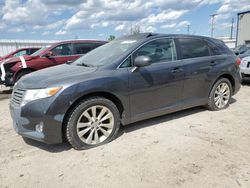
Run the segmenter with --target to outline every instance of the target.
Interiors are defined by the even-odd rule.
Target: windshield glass
[[[32,56],[36,56],[40,55],[41,52],[48,48],[49,47],[44,47],[40,49],[32,54],[30,55]]]
[[[124,40],[126,39],[120,40],[118,39],[106,44],[91,51],[74,62],[73,65],[78,65],[94,67],[100,66],[113,63],[118,58],[124,53],[131,49],[131,47],[133,47],[137,45],[139,41],[140,40]]]

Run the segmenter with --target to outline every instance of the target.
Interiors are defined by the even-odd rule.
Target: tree
[[[111,41],[115,39],[115,36],[114,35],[110,35],[108,38],[108,41]]]

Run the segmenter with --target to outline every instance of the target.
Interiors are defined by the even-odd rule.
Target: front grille
[[[20,105],[24,96],[25,92],[25,91],[26,90],[22,89],[17,88],[19,89],[14,89],[12,93],[11,102],[16,105]]]

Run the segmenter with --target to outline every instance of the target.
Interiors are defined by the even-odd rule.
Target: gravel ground
[[[191,109],[136,123],[122,128],[121,133],[117,139],[110,143],[100,147],[83,151],[76,151],[66,144],[48,145],[30,140],[24,140],[14,132],[8,109],[9,97],[9,91],[2,88],[0,98],[0,187],[54,187],[146,187],[214,187],[230,188],[245,187],[250,187],[250,82],[245,84],[237,95],[233,97],[230,107],[225,110],[217,112],[210,112],[201,107]]]

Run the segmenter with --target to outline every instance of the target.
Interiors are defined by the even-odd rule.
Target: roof
[[[250,10],[247,11],[237,13],[239,14],[238,15],[246,14],[250,13]]]
[[[122,36],[116,39],[120,40],[119,39],[125,40],[128,39],[132,40],[135,39],[144,39],[149,38],[153,37],[151,38],[164,37],[193,37],[203,39],[210,39],[217,40],[217,39],[204,36],[195,35],[175,34],[168,34],[152,33],[141,33],[133,35],[128,35]]]

